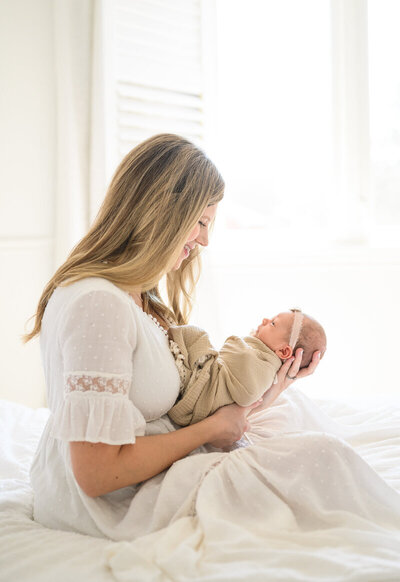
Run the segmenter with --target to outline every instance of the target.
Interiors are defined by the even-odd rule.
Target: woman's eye
[[[200,226],[205,228],[207,225],[201,221],[199,221]]]

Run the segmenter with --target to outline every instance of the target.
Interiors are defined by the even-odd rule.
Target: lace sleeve
[[[79,393],[93,392],[111,394],[121,394],[127,396],[130,385],[130,377],[127,375],[122,375],[118,376],[114,375],[105,376],[104,373],[100,376],[96,373],[91,372],[89,373],[71,373],[66,375],[65,382],[65,389],[67,394],[71,392],[81,392]]]
[[[109,444],[126,444],[135,442],[135,437],[144,434],[146,424],[143,415],[133,404],[129,397],[132,373],[132,361],[136,344],[136,331],[132,314],[128,303],[109,292],[97,291],[86,294],[79,299],[70,307],[66,309],[60,330],[59,338],[63,362],[64,384],[64,399],[62,404],[57,410],[52,435],[56,438],[69,441],[78,441],[101,442]]]

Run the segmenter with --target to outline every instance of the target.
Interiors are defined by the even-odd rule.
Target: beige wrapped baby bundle
[[[181,379],[180,397],[167,415],[176,423],[183,426],[199,422],[221,407],[235,402],[242,406],[247,406],[258,400],[271,385],[282,362],[277,355],[257,338],[250,336],[242,337],[232,336],[228,338],[219,352],[214,349],[206,332],[194,326],[186,325],[169,328],[171,350],[176,360]]]

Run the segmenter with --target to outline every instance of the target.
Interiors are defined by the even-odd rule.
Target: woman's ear
[[[275,352],[281,360],[286,360],[291,357],[293,353],[293,349],[287,344],[285,345],[284,345]]]

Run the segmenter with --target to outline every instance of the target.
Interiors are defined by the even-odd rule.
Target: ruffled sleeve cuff
[[[146,421],[141,413],[126,396],[120,394],[98,393],[96,395],[78,392],[72,392],[67,394],[63,402],[56,411],[51,436],[66,441],[77,441],[100,442],[111,445],[134,444],[137,436],[143,436],[145,432]]]

